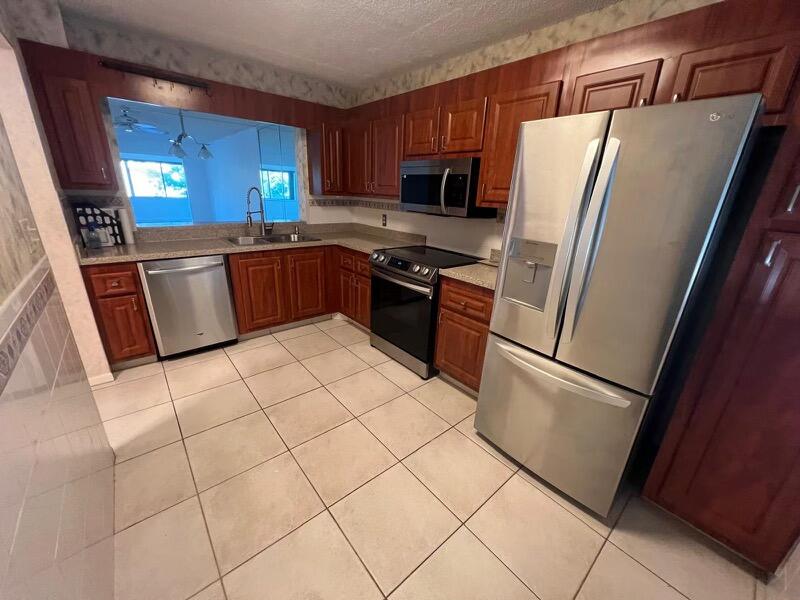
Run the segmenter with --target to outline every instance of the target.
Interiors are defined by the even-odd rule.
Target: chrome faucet
[[[259,188],[255,186],[248,189],[246,198],[247,202],[246,215],[246,220],[249,230],[253,224],[252,214],[260,214],[260,229],[261,237],[266,237],[267,233],[267,228],[271,232],[275,224],[270,223],[268,228],[265,220],[265,206],[263,196]],[[256,191],[259,198],[259,210],[251,211],[251,200],[250,200],[252,191]]]

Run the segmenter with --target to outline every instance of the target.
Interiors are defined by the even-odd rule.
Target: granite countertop
[[[227,254],[333,245],[338,245],[361,252],[370,253],[376,249],[405,245],[393,238],[368,235],[358,232],[339,232],[314,234],[320,241],[260,244],[248,246],[239,246],[223,238],[141,242],[133,244],[103,248],[95,250],[81,249],[79,256],[80,265],[92,265],[192,257],[216,254]]]
[[[495,288],[498,270],[495,265],[487,261],[483,261],[475,264],[444,269],[440,271],[440,275],[489,289],[494,290]]]

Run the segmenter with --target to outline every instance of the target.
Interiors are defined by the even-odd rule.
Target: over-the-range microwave
[[[400,205],[402,210],[438,215],[477,218],[496,218],[497,209],[476,206],[476,201],[480,161],[479,157],[450,159],[403,161],[400,167]]]

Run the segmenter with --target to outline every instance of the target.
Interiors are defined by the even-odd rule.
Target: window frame
[[[260,172],[261,191],[265,200],[282,201],[287,202],[298,201],[296,190],[296,170],[282,166],[261,165]],[[287,174],[289,194],[289,198],[283,197],[279,197],[275,198],[270,195],[270,190],[265,185],[265,173],[267,182],[269,181],[269,172],[276,173]]]

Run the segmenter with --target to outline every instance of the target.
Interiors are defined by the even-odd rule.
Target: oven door
[[[371,329],[374,345],[422,376],[427,377],[430,373],[430,366],[433,361],[436,309],[437,298],[433,286],[412,281],[396,274],[373,268],[371,278]],[[393,348],[386,346],[384,342],[388,342]],[[394,348],[402,352],[393,352]],[[424,368],[425,374],[419,372]]]

